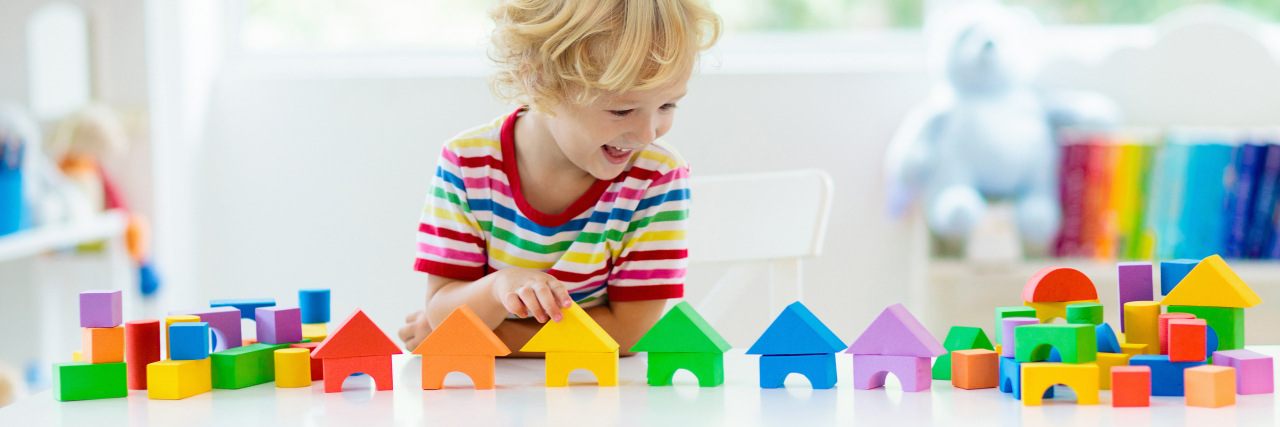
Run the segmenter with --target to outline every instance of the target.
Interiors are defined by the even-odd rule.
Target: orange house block
[[[118,326],[111,328],[82,328],[82,355],[83,361],[91,364],[110,363],[119,363],[124,362],[124,326]]]
[[[1151,374],[1149,366],[1113,366],[1110,371],[1112,407],[1145,407],[1149,406],[1151,390]]]
[[[972,390],[972,389],[993,388],[999,386],[999,353],[991,350],[981,349],[961,350],[952,352],[952,382],[955,387]]]
[[[1235,369],[1230,367],[1211,365],[1206,365],[1184,370],[1185,393],[1187,406],[1214,408],[1232,405],[1236,402],[1236,376]]]

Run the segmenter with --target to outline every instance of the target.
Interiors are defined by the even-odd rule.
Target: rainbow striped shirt
[[[584,307],[606,304],[607,300],[626,301],[681,298],[687,263],[686,227],[690,200],[688,164],[669,146],[660,140],[635,153],[626,169],[613,180],[599,180],[562,214],[550,215],[537,211],[524,200],[514,158],[514,123],[524,110],[518,110],[508,116],[460,134],[446,142],[419,225],[415,270],[460,280],[477,280],[496,270],[513,267],[541,270],[563,282],[574,300]]]

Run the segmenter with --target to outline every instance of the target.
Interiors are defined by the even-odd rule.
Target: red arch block
[[[1040,270],[1028,280],[1024,286],[1022,298],[1026,302],[1058,302],[1088,300],[1098,299],[1096,288],[1090,279],[1080,271],[1071,268],[1052,266]]]
[[[363,373],[372,377],[375,382],[376,390],[393,390],[393,382],[391,356],[364,356],[360,357],[330,358],[324,359],[323,367],[324,371],[326,393],[341,392],[343,382],[351,375],[358,373]]]

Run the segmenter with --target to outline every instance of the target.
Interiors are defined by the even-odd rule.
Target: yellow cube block
[[[586,369],[595,375],[599,386],[616,386],[618,381],[618,351],[609,352],[550,352],[546,353],[546,387],[560,387],[567,386],[568,375],[572,371],[578,369]]]
[[[147,365],[147,377],[148,397],[152,399],[160,399],[173,400],[182,399],[211,391],[212,385],[211,358],[196,360],[168,360],[151,363]]]
[[[276,386],[282,388],[311,387],[311,364],[310,351],[305,348],[286,348],[274,351],[275,377]]]
[[[1111,368],[1115,366],[1126,366],[1131,356],[1130,354],[1112,353],[1107,353],[1099,352],[1095,362],[1098,367],[1099,390],[1111,390]]]
[[[304,339],[310,339],[311,342],[318,343],[324,341],[327,337],[327,324],[321,323],[317,324],[302,324],[302,335]]]
[[[1022,364],[1021,380],[1023,384],[1021,388],[1023,404],[1027,406],[1038,406],[1042,404],[1042,396],[1047,388],[1056,384],[1063,384],[1071,387],[1077,396],[1077,405],[1095,405],[1099,403],[1099,368],[1096,362],[1077,364],[1038,362]]]
[[[73,351],[72,354],[72,361],[83,361],[83,356],[81,351]]]

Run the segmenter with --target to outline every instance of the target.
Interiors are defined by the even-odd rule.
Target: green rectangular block
[[[980,327],[952,326],[944,341],[943,345],[947,353],[937,357],[932,369],[932,378],[936,380],[952,380],[951,361],[951,352],[963,350],[980,349],[994,350],[994,347]]]
[[[687,370],[697,376],[700,387],[714,387],[723,384],[724,378],[723,353],[708,352],[704,353],[654,352],[648,352],[648,363],[647,377],[649,386],[669,386],[675,372],[680,369]]]
[[[996,307],[994,338],[994,342],[998,344],[1002,342],[1002,319],[1010,317],[1037,317],[1035,309],[1031,307],[1023,306],[1006,306],[1002,307]]]
[[[256,343],[251,345],[239,347],[217,352],[211,354],[213,388],[222,389],[238,389],[274,381],[274,351],[279,349],[288,348],[291,343],[277,344]],[[310,340],[304,340],[300,342],[310,342]]]
[[[1057,349],[1061,356],[1063,363],[1085,363],[1097,361],[1097,348],[1095,326],[1090,324],[1036,324],[1020,326],[1015,329],[1015,356],[1017,362],[1029,362],[1044,361],[1048,359],[1050,355],[1051,347]]]
[[[53,363],[52,384],[52,396],[59,401],[68,401],[128,397],[126,364],[122,362],[118,363],[110,363],[92,364],[84,362]]]
[[[1084,324],[1099,325],[1103,323],[1104,318],[1103,305],[1099,303],[1075,303],[1066,306],[1067,319],[1067,323],[1076,324]]]
[[[1245,344],[1244,308],[1220,307],[1176,306],[1167,306],[1167,313],[1187,313],[1195,315],[1199,319],[1204,319],[1209,327],[1213,329],[1218,338],[1218,350],[1232,350],[1243,349]]]

